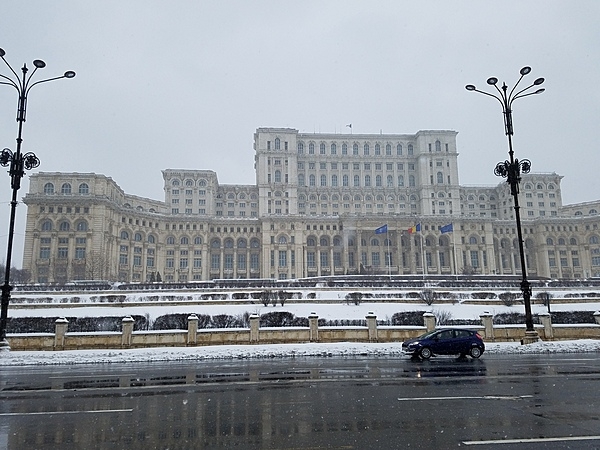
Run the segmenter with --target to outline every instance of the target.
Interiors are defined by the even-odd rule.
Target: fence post
[[[54,346],[54,350],[64,350],[65,341],[65,337],[68,326],[68,320],[64,316],[55,320],[55,333]]]
[[[197,314],[190,314],[187,319],[188,321],[188,326],[187,345],[197,345],[197,340],[198,322],[199,320]]]
[[[378,337],[377,332],[377,325],[376,320],[377,316],[372,312],[368,312],[366,316],[367,325],[368,331],[369,342],[377,341]]]
[[[494,341],[493,317],[493,315],[487,311],[480,315],[480,317],[484,330],[485,337],[486,339]]]
[[[319,316],[314,312],[311,312],[309,316],[308,315],[309,325],[309,341],[311,342],[315,342],[319,340],[318,331],[318,320]]]
[[[537,314],[541,320],[544,330],[545,339],[553,339],[553,329],[552,325],[551,316],[549,313],[545,312]]]
[[[259,325],[260,317],[256,314],[251,314],[249,318],[250,324],[250,342],[253,343],[258,343],[259,339]]]
[[[424,324],[426,328],[427,331],[429,332],[434,330],[436,326],[436,319],[434,314],[429,312],[427,312],[423,314]]]
[[[133,327],[135,320],[131,316],[127,316],[122,319],[122,347],[130,347],[132,342]]]

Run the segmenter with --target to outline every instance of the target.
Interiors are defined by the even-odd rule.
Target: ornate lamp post
[[[46,67],[45,61],[39,60],[33,60],[34,70],[28,75],[29,70],[25,63],[21,69],[22,74],[21,78],[4,57],[6,52],[0,47],[0,57],[13,74],[8,76],[0,74],[0,84],[12,86],[17,90],[19,98],[17,112],[18,131],[16,150],[15,153],[5,147],[0,154],[0,165],[10,168],[8,172],[11,178],[12,195],[8,239],[6,263],[4,282],[1,289],[0,334],[0,351],[10,349],[6,336],[8,309],[12,287],[10,283],[10,273],[16,208],[17,204],[17,195],[25,170],[30,170],[39,166],[40,162],[37,156],[33,152],[21,153],[23,124],[26,120],[27,97],[32,87],[42,83],[63,78],[73,78],[76,74],[72,71],[67,71],[61,76],[31,82],[33,76],[37,70]]]
[[[512,104],[516,99],[545,92],[544,87],[531,92],[531,89],[542,84],[545,80],[541,78],[536,79],[532,84],[523,89],[517,91],[517,87],[523,78],[531,72],[531,67],[523,67],[520,71],[520,78],[508,93],[508,87],[503,81],[502,88],[497,87],[498,80],[495,76],[488,78],[487,83],[495,88],[498,94],[493,94],[479,90],[473,85],[466,85],[466,90],[477,92],[494,98],[499,101],[502,106],[504,118],[505,132],[508,137],[509,151],[509,160],[497,164],[494,171],[495,175],[505,178],[509,184],[514,201],[514,207],[518,237],[522,278],[521,287],[525,308],[526,330],[524,344],[538,341],[538,335],[534,328],[531,310],[531,287],[527,277],[527,273],[522,232],[518,195],[521,178],[521,173],[530,173],[531,163],[528,159],[519,160],[514,157],[512,142],[513,131],[512,112]]]

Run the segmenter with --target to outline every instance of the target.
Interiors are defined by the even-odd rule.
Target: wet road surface
[[[503,449],[600,449],[600,354],[561,354],[557,355],[485,355],[480,359],[441,357],[426,361],[401,358],[296,358],[269,360],[236,360],[182,363],[117,364],[39,367],[0,367],[0,448],[19,449],[119,448],[170,449],[198,448],[289,449],[396,449],[405,448],[442,449],[463,447]]]

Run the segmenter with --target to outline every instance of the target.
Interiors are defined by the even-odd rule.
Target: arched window
[[[61,194],[71,194],[71,184],[69,183],[63,183],[63,185],[61,187]]]
[[[180,185],[180,181],[178,179],[174,179],[173,181],[172,179],[172,186],[178,186]]]
[[[443,179],[443,173],[441,172],[437,172],[437,183],[439,184],[443,184],[444,180]]]
[[[277,138],[275,140],[275,148],[276,150],[280,150],[280,140],[281,139]]]
[[[277,183],[281,183],[281,171],[277,170],[275,172],[275,182]]]
[[[415,187],[415,176],[413,175],[409,175],[409,187]]]
[[[331,185],[335,187],[339,186],[338,185],[338,176],[334,174],[331,179]]]
[[[220,248],[220,240],[218,239],[213,239],[211,243],[211,248]]]
[[[297,153],[300,154],[304,154],[304,143],[302,142],[298,142],[297,147]]]
[[[54,185],[51,183],[46,183],[44,186],[44,194],[54,194]]]
[[[331,143],[330,150],[332,155],[336,155],[337,153],[337,147],[335,143]]]
[[[398,186],[400,187],[404,187],[404,176],[402,175],[398,175]]]
[[[252,239],[250,245],[251,243],[251,248],[258,248],[260,247],[260,243],[258,239]]]
[[[558,239],[558,245],[563,245],[563,247],[566,243],[565,239],[561,237],[561,238]]]
[[[353,155],[358,155],[359,149],[358,144],[356,143],[354,144],[353,145]]]
[[[81,220],[77,222],[76,226],[76,230],[79,231],[87,231],[88,229],[88,225],[87,221],[83,220]]]
[[[82,195],[89,194],[89,187],[87,183],[81,183],[79,186],[78,190],[79,194],[84,194]]]
[[[570,238],[570,242],[569,240],[570,245],[577,245],[577,241],[576,238]]]
[[[237,247],[240,248],[245,248],[247,247],[247,243],[246,239],[242,238],[239,238],[237,242]]]
[[[234,247],[234,243],[233,239],[229,238],[225,240],[224,243],[225,248],[232,248]]]
[[[381,175],[376,175],[376,185],[377,187],[381,187],[382,185],[382,179]]]
[[[477,242],[477,237],[473,236],[472,235],[469,239],[469,244],[477,244],[478,240]]]
[[[313,237],[309,237],[307,240],[307,246],[312,247],[316,246],[316,241]]]
[[[346,187],[349,186],[349,179],[348,175],[344,174],[342,178],[342,185]]]
[[[403,153],[403,149],[402,144],[397,144],[396,148],[397,152],[397,155],[402,155]]]
[[[183,245],[189,245],[189,238],[185,236],[184,236],[180,238],[180,244]]]
[[[326,150],[326,148],[325,143],[321,143],[320,146],[320,154],[324,155]]]
[[[381,150],[380,145],[381,144],[377,143],[375,145],[375,155],[381,155]]]
[[[392,175],[388,175],[387,178],[387,187],[393,187],[393,177]]]
[[[314,143],[309,143],[309,154],[314,154],[315,152]]]
[[[333,245],[336,246],[341,246],[341,239],[337,236],[335,237],[334,237],[333,241]]]
[[[120,234],[120,239],[125,240],[129,240],[129,233],[127,231],[123,230],[122,230]]]
[[[369,155],[370,151],[368,142],[367,144],[366,142],[363,147],[364,155]]]
[[[324,247],[329,246],[329,241],[327,237],[324,236],[320,238],[320,246]]]
[[[41,229],[43,231],[52,231],[52,223],[50,220],[46,220],[42,222]]]
[[[379,240],[375,238],[374,237],[371,241],[371,246],[379,246],[380,244],[379,245]]]
[[[546,244],[549,245],[554,245],[553,239],[551,238],[547,238],[546,240]]]
[[[320,186],[327,186],[327,176],[324,174],[320,176]]]
[[[148,243],[153,244],[155,244],[156,240],[156,239],[154,235],[149,235],[148,238]]]
[[[347,155],[348,153],[348,147],[346,143],[343,143],[342,146],[342,153],[343,155]]]
[[[298,182],[299,186],[305,186],[305,178],[304,174],[299,174],[298,177]]]
[[[194,186],[194,181],[190,179],[188,179],[185,181],[185,185],[188,187],[190,187]]]
[[[353,179],[353,183],[354,187],[359,187],[360,185],[360,179],[359,175],[354,175]]]
[[[414,153],[414,149],[412,144],[408,144],[408,155],[412,156]]]
[[[166,240],[166,244],[169,245],[175,245],[175,240],[174,236],[168,236]]]
[[[194,239],[194,245],[202,245],[202,238],[200,236],[196,236]]]
[[[435,144],[435,148],[436,152],[440,152],[441,150],[441,144],[439,140],[436,140]]]
[[[369,175],[365,175],[365,187],[370,187],[371,185],[371,176]]]
[[[309,177],[309,186],[315,186],[316,184],[316,176],[314,174],[310,174]]]
[[[388,142],[388,144],[386,144],[386,149],[385,151],[387,156],[390,156],[392,153],[391,146]]]
[[[597,214],[597,210],[595,209],[591,209],[589,212],[590,215],[595,215]]]
[[[287,244],[287,240],[286,236],[283,235],[279,237],[278,242],[280,244]]]
[[[598,236],[594,235],[592,236],[591,236],[589,240],[590,244],[597,244],[599,243],[599,239]]]

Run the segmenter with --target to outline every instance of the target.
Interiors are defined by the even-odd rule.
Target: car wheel
[[[482,352],[480,348],[478,347],[472,347],[470,350],[470,356],[473,358],[478,358],[481,356]]]
[[[429,359],[432,355],[432,354],[431,350],[427,347],[423,347],[419,352],[420,357],[424,359]]]

